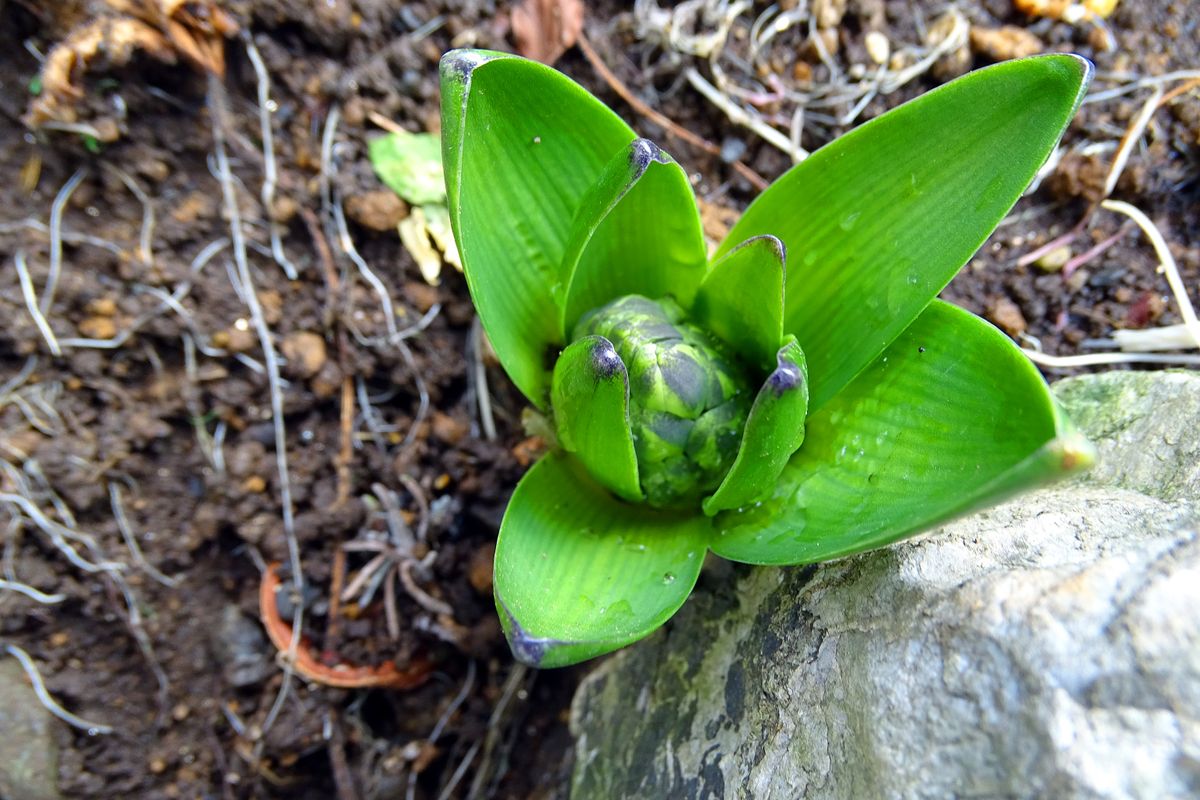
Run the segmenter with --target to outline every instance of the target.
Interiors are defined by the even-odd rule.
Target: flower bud
[[[595,334],[610,340],[628,373],[630,390],[630,420],[641,485],[648,504],[660,508],[693,507],[705,495],[717,487],[734,460],[753,398],[745,373],[701,330],[684,319],[684,311],[670,298],[657,301],[630,294],[585,315],[574,328],[573,339]]]

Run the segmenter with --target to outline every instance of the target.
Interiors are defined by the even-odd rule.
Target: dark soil
[[[392,229],[365,151],[375,113],[414,131],[438,128],[436,60],[453,45],[509,49],[509,3],[240,0],[219,3],[253,39],[271,76],[279,186],[275,208],[264,210],[255,72],[240,38],[226,41],[229,152],[250,248],[250,274],[275,344],[288,353],[283,402],[294,527],[304,579],[306,645],[320,662],[417,670],[426,680],[412,690],[331,688],[294,678],[272,725],[263,730],[285,678],[259,618],[262,569],[290,562],[264,357],[247,307],[231,280],[229,247],[188,278],[193,258],[230,232],[214,170],[215,145],[203,74],[185,61],[170,66],[142,51],[125,61],[107,52],[79,73],[78,121],[118,133],[112,140],[25,126],[40,54],[98,17],[114,16],[103,1],[0,0],[0,250],[4,277],[0,297],[0,403],[0,492],[21,493],[56,522],[94,537],[95,548],[75,542],[87,561],[119,560],[141,619],[135,622],[114,578],[72,565],[32,520],[5,505],[4,575],[67,598],[53,607],[0,592],[0,637],[31,652],[54,698],[82,717],[114,726],[107,736],[59,725],[59,789],[65,797],[401,797],[412,785],[414,797],[563,797],[571,763],[567,707],[583,668],[534,674],[515,669],[495,619],[490,586],[491,547],[508,496],[536,448],[519,425],[522,403],[501,372],[483,355],[498,431],[494,441],[482,436],[473,368],[472,310],[462,277],[447,269],[438,288],[427,286]],[[1068,134],[1061,163],[945,291],[945,297],[1063,355],[1118,328],[1171,324],[1179,318],[1148,244],[1135,232],[1068,275],[1016,259],[1075,226],[1098,197],[1113,151],[1083,145],[1119,140],[1151,90],[1085,106]],[[1021,16],[1004,0],[972,0],[963,11],[977,27],[1020,26],[1046,46],[1094,57],[1102,73],[1161,74],[1200,65],[1200,10],[1186,0],[1126,1],[1109,21],[1117,47],[1104,53],[1094,28]],[[1158,112],[1113,194],[1143,210],[1162,227],[1189,287],[1200,284],[1200,104],[1194,89]],[[731,123],[679,78],[681,63],[633,36],[628,13],[605,3],[589,10],[588,38],[622,83],[673,122],[713,142],[770,180],[788,167],[784,154]],[[728,163],[638,116],[574,49],[558,65],[669,150],[694,175],[712,227],[751,200],[755,189]],[[434,608],[390,577],[399,630],[389,631],[383,586],[365,604],[331,603],[341,544],[384,542],[399,527],[414,532],[412,577]],[[355,245],[389,291],[403,329],[439,307],[425,328],[398,345],[370,341],[387,333],[379,298],[343,253],[320,197],[321,138],[332,108],[341,116],[333,154]],[[54,358],[24,304],[14,264],[20,251],[38,290],[45,286],[51,254],[45,225],[59,189],[81,168],[87,171],[63,211],[63,272],[47,319],[57,338],[108,339],[140,321],[140,329],[116,348],[70,346]],[[851,0],[840,28],[839,58],[857,59],[868,27],[896,41],[918,40],[923,21],[906,1]],[[866,108],[865,119],[992,57],[968,50]],[[1096,211],[1075,254],[1121,230],[1124,218]],[[133,557],[118,526],[114,492],[147,561],[175,584],[161,583]],[[155,214],[150,258],[138,251],[144,208],[123,178],[144,189]],[[290,281],[271,256],[267,225],[273,215],[298,278]],[[376,553],[345,553],[347,583]],[[161,297],[191,280],[177,311],[161,310]],[[277,597],[288,625],[292,599],[285,589]],[[140,648],[133,631],[143,631],[154,652]]]

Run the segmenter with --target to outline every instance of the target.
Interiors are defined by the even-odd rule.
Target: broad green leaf
[[[647,636],[674,614],[690,593],[696,581],[710,534],[710,520],[699,515],[663,512],[621,502],[589,478],[572,457],[562,452],[546,455],[523,477],[511,500],[502,523],[495,559],[494,582],[497,606],[510,647],[518,660],[539,667],[565,666],[611,651]]]
[[[715,262],[701,284],[691,311],[692,319],[731,346],[736,352],[762,369],[770,369],[783,337],[783,320],[785,265],[785,249],[782,242],[774,236],[762,235],[743,242]]]
[[[547,354],[565,342],[556,296],[566,279],[561,268],[573,220],[580,203],[614,153],[635,138],[632,130],[605,106],[568,78],[544,65],[498,53],[457,50],[441,59],[443,156],[451,221],[473,302],[500,361],[516,385],[537,408],[547,408],[550,376]]]
[[[853,130],[798,164],[760,195],[722,243],[721,254],[753,235],[772,234],[782,239],[789,253],[784,329],[796,335],[808,359],[812,380],[812,409],[819,409],[878,356],[921,312],[986,239],[1020,195],[1055,146],[1082,97],[1091,76],[1090,62],[1072,55],[1050,55],[1003,63],[975,72],[917,98]]]
[[[794,337],[789,335],[788,340],[777,352],[777,365],[757,394],[749,415],[735,461],[716,492],[703,502],[703,512],[709,515],[750,504],[770,495],[789,460],[801,445],[805,436],[805,421],[808,404],[808,381],[805,357]]]
[[[1095,456],[1089,444],[1068,427],[1035,367],[1002,333],[972,314],[935,300],[913,325],[832,400],[808,418],[805,443],[785,469],[772,496],[756,508],[718,515],[712,549],[726,558],[753,563],[784,564],[816,562],[883,546],[947,519],[996,502],[1013,493],[1089,465]]]
[[[568,346],[559,357],[553,373],[551,399],[560,441],[565,450],[574,454],[599,482],[625,500],[635,502],[643,500],[629,414],[630,389],[627,370],[610,341],[601,336],[586,336]]]
[[[569,333],[577,320],[588,311],[623,295],[637,294],[656,299],[670,294],[684,306],[690,304],[706,268],[707,254],[695,198],[684,170],[655,144],[646,139],[638,139],[614,155],[598,181],[586,195],[576,215],[563,266],[564,273],[570,276],[563,306],[563,330]]]
[[[430,204],[444,204],[446,200],[445,178],[443,173],[440,137],[435,134],[398,131],[373,139],[368,145],[368,154],[373,168],[382,182],[409,203],[419,206]]]

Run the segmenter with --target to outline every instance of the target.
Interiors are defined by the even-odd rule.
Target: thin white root
[[[808,152],[802,148],[794,146],[793,141],[786,135],[770,126],[734,102],[709,82],[694,67],[688,67],[685,71],[685,77],[692,86],[719,109],[734,123],[750,130],[786,154],[796,163],[807,157]]]
[[[217,171],[229,226],[239,284],[251,315],[251,320],[263,352],[270,398],[283,527],[289,557],[293,590],[299,598],[303,589],[303,574],[294,522],[294,512],[287,458],[286,430],[284,426],[282,385],[278,360],[267,324],[251,277],[246,245],[225,143],[225,125],[229,118],[224,87],[216,77],[210,75],[208,85],[208,103],[211,115]],[[284,679],[269,712],[261,725],[266,732],[277,719],[292,683],[293,667],[303,624],[304,604],[296,601],[292,622],[292,637],[284,668]]]
[[[123,170],[106,163],[106,168],[116,175],[139,202],[142,206],[143,214],[139,243],[139,257],[143,265],[150,266],[153,262],[152,243],[155,218],[152,200],[135,180]]]
[[[20,582],[0,579],[0,590],[5,590],[14,591],[23,595],[37,602],[50,605],[59,603],[66,599],[65,595],[57,593],[53,594],[46,594],[35,588],[26,584]]]
[[[1091,341],[1092,346],[1117,346],[1122,351],[1084,354],[1069,356],[1055,356],[1041,352],[1040,346],[1021,349],[1031,360],[1043,366],[1056,369],[1089,366],[1140,363],[1192,366],[1200,365],[1200,354],[1172,354],[1151,352],[1172,349],[1200,349],[1200,324],[1166,240],[1152,221],[1139,209],[1126,202],[1109,199],[1101,203],[1101,208],[1125,215],[1134,221],[1149,239],[1160,262],[1159,271],[1164,273],[1180,309],[1183,324],[1144,330],[1116,330],[1111,340]],[[1037,340],[1027,336],[1026,340],[1037,346]]]
[[[277,170],[270,113],[275,106],[270,97],[270,77],[259,52],[248,32],[244,32],[243,37],[248,55],[256,75],[260,133],[262,144],[264,178],[261,189],[261,200],[267,221],[273,257],[290,281],[298,279],[298,271],[283,251],[280,226],[273,217],[273,213],[277,183]]]
[[[1162,84],[1156,86],[1152,95],[1146,102],[1123,138],[1109,170],[1104,189],[1105,197],[1110,196],[1119,179],[1134,148],[1141,139],[1161,101],[1164,93]]]
[[[61,356],[62,350],[44,314],[41,310],[25,261],[24,251],[18,250],[14,255],[14,263],[18,274],[18,278],[26,306],[29,313],[53,356]]]
[[[1200,355],[1191,355],[1183,354],[1175,355],[1144,353],[1098,353],[1067,356],[1055,356],[1029,348],[1022,348],[1022,352],[1034,362],[1045,367],[1059,369],[1089,366],[1140,363],[1193,366],[1200,365]]]
[[[1083,104],[1088,104],[1102,102],[1135,92],[1143,88],[1152,87],[1187,80],[1200,79],[1200,70],[1181,70],[1162,75],[1141,77],[1134,77],[1126,83],[1112,89],[1091,93],[1083,100]],[[1119,80],[1126,79],[1130,76],[1106,74],[1097,74],[1097,80]]]
[[[1126,202],[1114,200],[1104,200],[1100,207],[1128,216],[1140,227],[1149,240],[1160,262],[1159,271],[1164,273],[1174,296],[1180,308],[1180,314],[1192,341],[1190,347],[1200,348],[1200,321],[1190,300],[1177,266],[1165,239],[1154,223],[1139,209]]]
[[[113,733],[111,726],[86,720],[62,708],[50,695],[46,688],[36,665],[26,651],[15,645],[9,644],[5,646],[6,652],[18,660],[25,671],[40,702],[50,713],[72,726],[86,731],[90,735]]]
[[[52,204],[49,224],[50,246],[50,259],[48,273],[39,308],[43,315],[48,314],[53,303],[61,270],[62,254],[62,242],[61,227],[63,212],[70,197],[87,174],[87,170],[81,168],[72,175],[60,190]]]
[[[113,515],[125,543],[131,552],[135,561],[144,572],[162,585],[173,588],[179,583],[179,579],[165,575],[146,560],[126,515],[123,506],[120,493],[116,483],[110,482],[108,488]]]
[[[1128,352],[1150,352],[1187,349],[1197,346],[1191,332],[1185,323],[1147,329],[1122,329],[1113,332],[1112,341],[1120,350]]]

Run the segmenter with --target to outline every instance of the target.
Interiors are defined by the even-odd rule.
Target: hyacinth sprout
[[[935,297],[1006,215],[1054,148],[1079,104],[1092,73],[1089,62],[1071,55],[1041,56],[980,69],[867,122],[794,166],[764,191],[710,254],[689,178],[676,162],[570,79],[541,64],[495,52],[457,50],[442,57],[443,155],[450,217],[473,301],[500,363],[531,405],[551,424],[556,441],[517,485],[501,525],[493,575],[497,608],[514,655],[528,664],[550,668],[578,662],[635,642],[663,624],[689,596],[707,553],[751,564],[784,565],[817,562],[879,547],[1089,465],[1094,453],[1063,416],[1039,373],[1009,339],[985,321]]]

